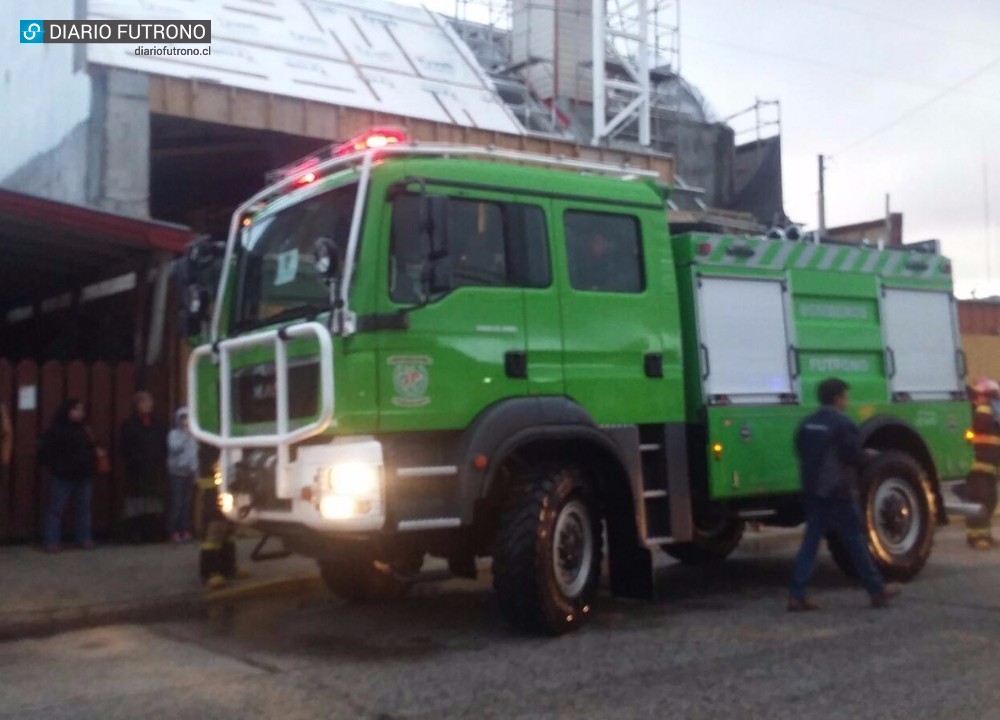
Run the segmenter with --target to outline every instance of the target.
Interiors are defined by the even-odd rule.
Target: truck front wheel
[[[493,557],[494,588],[502,615],[514,626],[526,632],[557,635],[571,631],[580,626],[591,609],[600,576],[602,545],[602,527],[591,492],[575,468],[557,467],[527,472],[516,481],[501,520]]]
[[[924,566],[931,553],[934,532],[932,499],[920,467],[908,454],[895,451],[882,453],[862,470],[859,486],[862,516],[869,549],[882,575],[888,580],[905,581],[912,579]],[[829,537],[828,544],[831,554],[839,567],[852,578],[857,576],[845,549],[835,537]]]

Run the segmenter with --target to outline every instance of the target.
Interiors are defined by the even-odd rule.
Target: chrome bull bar
[[[189,418],[191,432],[199,440],[224,450],[264,447],[274,447],[277,452],[277,467],[276,490],[279,497],[286,496],[285,474],[289,464],[289,450],[291,445],[324,432],[331,424],[334,413],[334,370],[332,337],[327,327],[318,322],[305,322],[281,328],[266,330],[197,347],[192,351],[187,367]],[[275,373],[276,432],[272,434],[233,435],[232,352],[269,344],[274,347]],[[289,414],[289,361],[287,344],[290,340],[314,337],[319,347],[319,380],[320,403],[318,415],[312,422],[292,429]],[[199,363],[206,357],[216,357],[219,368],[219,433],[204,429],[200,422],[198,372]]]

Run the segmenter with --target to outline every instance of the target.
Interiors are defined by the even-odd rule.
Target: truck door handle
[[[894,352],[891,347],[885,347],[885,355],[887,362],[887,366],[886,371],[888,378],[893,378],[896,373],[896,364]]]
[[[699,349],[702,360],[702,379],[704,380],[708,378],[710,374],[710,370],[709,351],[707,347],[704,343],[699,344]]]
[[[644,360],[644,369],[645,375],[649,378],[663,378],[664,374],[663,369],[663,354],[658,352],[645,353]]]
[[[527,378],[527,355],[525,351],[507,351],[504,356],[504,367],[507,377],[512,378]]]
[[[799,362],[799,350],[793,345],[788,346],[788,360],[790,377],[793,379],[797,379],[800,373]]]
[[[958,375],[959,379],[964,379],[968,372],[967,356],[963,349],[960,348],[956,350],[956,356]]]

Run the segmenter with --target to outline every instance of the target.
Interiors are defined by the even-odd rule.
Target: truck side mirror
[[[194,337],[201,334],[204,324],[208,318],[209,297],[205,288],[197,284],[190,284],[185,288],[184,306],[182,313],[186,330],[188,337]]]
[[[449,256],[448,217],[449,197],[424,194],[421,196],[420,215],[420,232],[423,246],[428,249],[421,280],[425,294],[429,296],[437,295],[450,291],[452,287],[451,269]]]
[[[210,312],[213,285],[217,278],[214,268],[220,253],[219,244],[212,241],[209,236],[202,236],[192,241],[187,247],[182,257],[176,261],[175,270],[180,308],[181,323],[189,339],[201,335]]]
[[[424,241],[424,247],[428,248],[429,254],[429,260],[434,261],[446,257],[449,251],[449,246],[447,228],[449,197],[424,194],[421,198],[420,215],[420,233]]]
[[[322,278],[329,280],[338,276],[342,268],[342,259],[344,254],[340,243],[330,237],[319,237],[314,242],[315,269]]]
[[[434,261],[429,261],[425,264],[422,276],[422,283],[425,293],[430,296],[445,293],[452,289],[452,281],[450,261],[446,258],[442,258]]]

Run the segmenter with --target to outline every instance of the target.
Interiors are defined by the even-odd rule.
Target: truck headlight
[[[369,497],[377,491],[379,482],[378,467],[362,462],[345,462],[335,465],[330,472],[330,487],[335,495],[356,498]]]
[[[352,498],[334,495],[325,495],[320,502],[320,512],[324,518],[332,520],[343,520],[351,518],[356,515],[358,510],[356,501]]]
[[[381,466],[360,461],[347,461],[335,464],[326,471],[326,482],[320,485],[319,511],[326,520],[346,520],[367,515],[372,512],[381,508]]]
[[[235,499],[233,494],[226,492],[218,494],[218,505],[222,513],[227,515],[233,511],[235,504]]]

